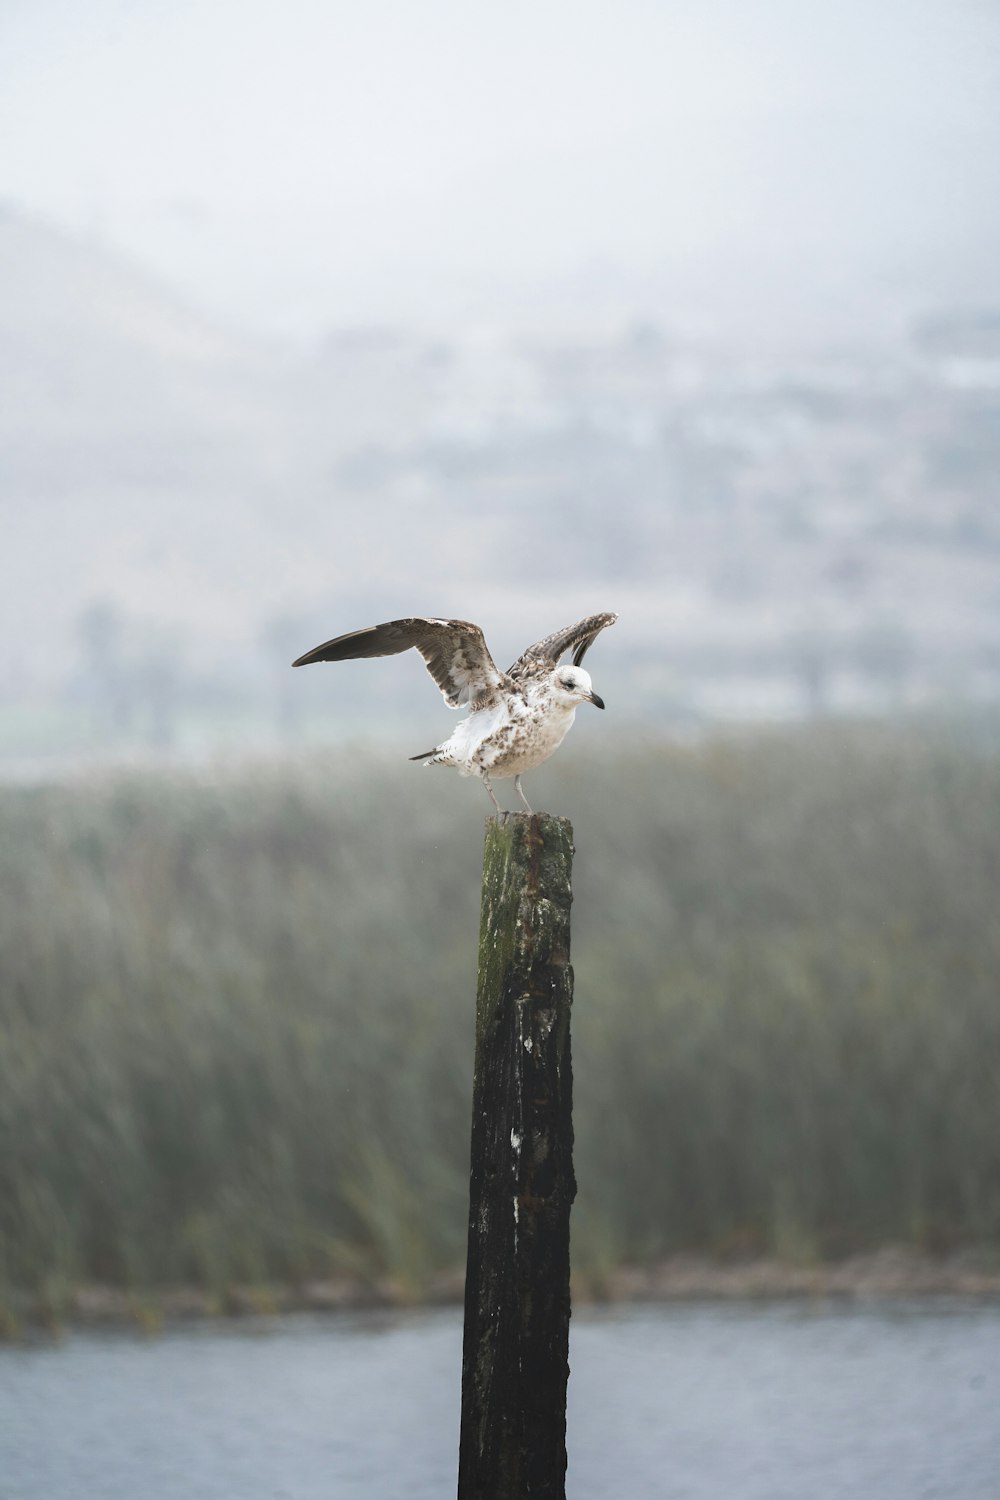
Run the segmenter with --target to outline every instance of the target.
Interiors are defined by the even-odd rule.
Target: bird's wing
[[[592,615],[573,625],[553,633],[529,647],[507,672],[510,677],[516,679],[537,670],[540,664],[554,667],[565,653],[572,649],[572,664],[579,667],[586,652],[600,631],[616,622],[618,617],[616,613],[606,613]]]
[[[320,662],[384,656],[400,653],[412,647],[419,651],[449,707],[456,708],[468,702],[474,710],[488,707],[509,682],[493,662],[480,627],[467,621],[429,618],[409,618],[389,622],[341,636],[319,646],[296,660],[294,667]]]

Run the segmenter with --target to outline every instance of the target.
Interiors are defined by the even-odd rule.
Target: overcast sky
[[[837,317],[864,307],[866,297],[980,301],[1000,297],[1000,5],[988,0],[492,0],[91,0],[3,0],[0,4],[0,198],[100,239],[139,258],[215,313],[266,330],[310,334],[329,324],[393,318],[463,320],[543,306],[561,313],[678,313],[714,287],[719,308],[763,306]]]

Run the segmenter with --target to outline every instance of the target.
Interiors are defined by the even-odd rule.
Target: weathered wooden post
[[[565,1500],[565,1425],[570,1305],[569,1274],[569,1214],[574,1195],[570,1018],[573,982],[570,955],[572,828],[568,820],[541,814],[506,814],[488,819],[485,840],[478,984],[458,1498],[471,1500]]]

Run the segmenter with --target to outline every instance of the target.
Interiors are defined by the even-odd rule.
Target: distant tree
[[[825,712],[828,706],[829,684],[833,665],[831,643],[828,635],[816,627],[808,626],[801,629],[793,638],[790,646],[792,669],[801,690],[807,713],[818,716]]]
[[[121,738],[129,729],[133,711],[130,682],[125,659],[125,628],[121,614],[110,601],[102,600],[88,605],[77,618],[77,634],[82,660],[85,691],[91,704],[99,738],[106,741]]]

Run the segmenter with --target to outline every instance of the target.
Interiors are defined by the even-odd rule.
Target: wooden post
[[[479,961],[458,1500],[565,1500],[565,1429],[569,1316],[569,1212],[574,1197],[570,1015],[573,981],[570,959],[572,828],[568,820],[541,814],[504,814],[486,821]]]

